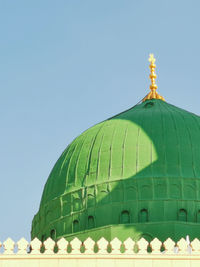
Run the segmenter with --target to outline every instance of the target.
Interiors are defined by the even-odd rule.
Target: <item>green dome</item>
[[[161,239],[170,235],[174,238],[188,234],[200,235],[200,204],[200,117],[160,100],[148,100],[130,109],[100,123],[87,130],[75,139],[64,151],[56,163],[46,183],[42,197],[39,212],[35,215],[32,225],[32,239],[36,236],[42,240],[50,236],[54,238],[78,236],[84,238],[91,236],[96,239],[103,235],[108,239],[117,236],[122,239],[130,235],[135,236],[140,235],[151,238],[155,235]]]

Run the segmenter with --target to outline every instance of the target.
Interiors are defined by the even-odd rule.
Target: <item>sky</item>
[[[31,221],[38,210],[44,186],[50,172],[56,161],[67,146],[76,137],[91,126],[127,109],[139,102],[149,91],[149,64],[148,59],[149,53],[154,53],[157,66],[156,70],[158,91],[169,103],[200,115],[200,18],[200,1],[196,0],[162,0],[108,0],[61,0],[57,1],[47,0],[22,1],[0,0],[0,129],[1,133],[0,144],[0,198],[1,208],[0,233],[1,243],[9,237],[16,241],[23,237],[30,241]]]

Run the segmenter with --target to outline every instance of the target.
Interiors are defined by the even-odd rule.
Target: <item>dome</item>
[[[43,240],[50,236],[55,239],[63,236],[69,238],[76,236],[83,240],[89,236],[97,239],[103,236],[109,240],[116,236],[123,239],[131,235],[132,237],[143,236],[147,239],[156,236],[162,240],[170,235],[175,239],[189,234],[193,236],[200,236],[200,129],[200,117],[156,98],[148,100],[131,108],[88,129],[75,139],[64,151],[56,163],[51,172],[44,188],[39,210],[32,223],[32,238],[37,237]]]

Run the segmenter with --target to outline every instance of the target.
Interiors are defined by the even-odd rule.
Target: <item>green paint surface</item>
[[[200,117],[181,109],[160,100],[149,100],[100,123],[87,130],[74,140],[64,151],[56,163],[45,185],[39,210],[32,221],[32,239],[36,236],[42,240],[54,234],[54,238],[77,236],[81,238],[91,236],[95,239],[100,234],[109,240],[114,235],[121,238],[129,235],[135,238],[139,236],[164,238],[168,236],[175,238],[189,234],[195,237],[200,237],[200,197]]]

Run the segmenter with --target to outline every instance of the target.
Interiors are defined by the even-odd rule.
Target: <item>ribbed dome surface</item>
[[[182,200],[187,199],[200,200],[200,196],[195,193],[194,189],[196,185],[193,178],[200,178],[200,117],[160,100],[148,100],[94,126],[84,132],[71,143],[62,154],[55,165],[48,179],[44,189],[39,212],[34,218],[31,237],[44,235],[48,237],[52,224],[56,229],[59,237],[70,233],[74,230],[69,226],[61,227],[62,224],[68,223],[67,218],[71,218],[74,213],[79,214],[83,231],[86,227],[85,218],[89,205],[87,201],[90,189],[95,199],[92,205],[94,216],[98,217],[98,208],[102,205],[108,205],[111,215],[110,219],[96,219],[95,227],[110,224],[120,223],[115,218],[116,208],[113,212],[113,205],[119,201],[119,209],[127,203],[133,206],[138,201],[146,199],[178,199]],[[112,193],[120,182],[120,190],[123,190],[122,197],[119,192],[119,199],[112,197]],[[185,193],[181,182],[186,179],[188,184],[188,177],[191,181],[190,190]],[[80,203],[73,208],[74,199],[71,195],[77,192]],[[152,215],[152,220],[168,220],[169,215],[160,215],[160,219]],[[106,192],[111,195],[103,202],[103,196],[98,196],[99,192]],[[138,215],[133,215],[132,222],[138,222]],[[68,202],[72,203],[68,210],[63,206]],[[135,188],[131,193],[127,190],[131,188]],[[147,190],[142,191],[146,185]]]
[[[130,178],[136,175],[142,177],[163,177],[167,176],[180,177],[200,177],[200,117],[162,101],[158,100],[151,100],[143,103],[98,124],[84,132],[71,143],[62,154],[55,165],[50,175],[46,184],[42,199],[42,204],[58,196],[75,188],[97,184],[107,181]]]

